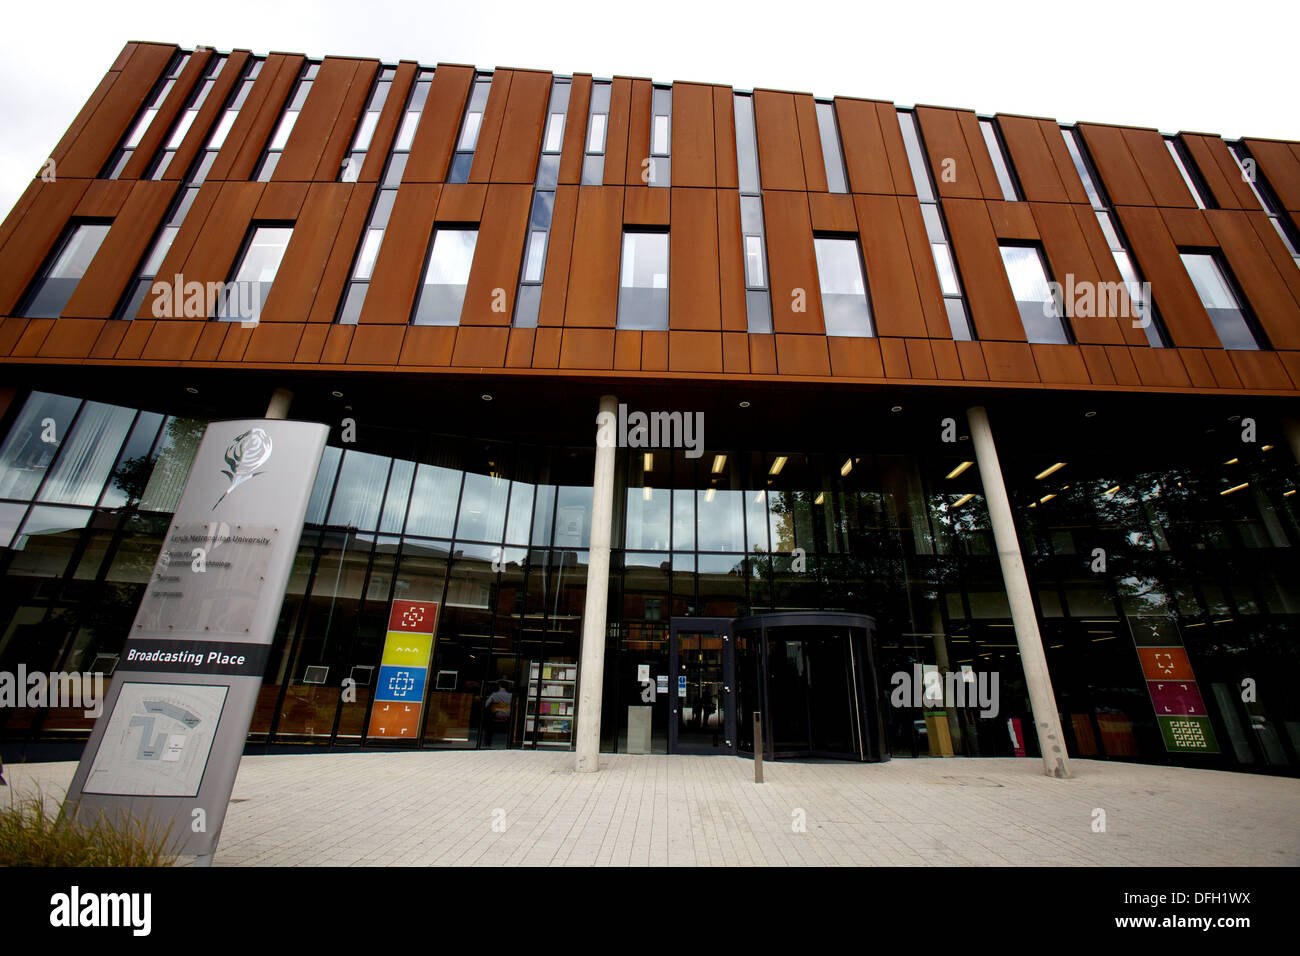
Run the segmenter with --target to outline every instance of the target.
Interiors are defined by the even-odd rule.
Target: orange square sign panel
[[[418,703],[406,703],[390,701],[376,701],[373,707],[368,736],[392,739],[416,739],[421,708]]]
[[[1137,648],[1143,671],[1147,680],[1156,680],[1193,681],[1194,675],[1186,651],[1183,647],[1166,646],[1168,647],[1141,647]]]

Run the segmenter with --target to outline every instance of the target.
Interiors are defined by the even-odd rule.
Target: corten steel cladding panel
[[[894,104],[842,96],[833,100],[849,193],[828,194],[815,101],[809,94],[760,89],[753,94],[773,333],[748,333],[732,89],[678,81],[673,88],[671,188],[646,186],[641,176],[649,145],[653,83],[645,78],[613,78],[602,186],[579,186],[592,77],[573,76],[536,329],[510,328],[553,75],[539,70],[495,71],[467,184],[443,184],[476,71],[462,64],[437,66],[357,327],[334,325],[383,169],[418,67],[399,63],[357,183],[336,182],[381,65],[375,59],[325,57],[270,183],[249,182],[306,62],[297,54],[271,54],[156,274],[202,282],[226,282],[254,222],[291,222],[295,229],[257,328],[154,313],[150,295],[132,322],[108,319],[134,279],[189,166],[212,132],[250,54],[233,51],[162,182],[140,181],[215,53],[196,49],[119,181],[97,180],[178,50],[167,44],[128,44],[56,147],[57,179],[32,181],[0,229],[0,361],[203,363],[309,368],[313,365],[696,377],[748,376],[1129,389],[1237,389],[1294,393],[1300,380],[1300,273],[1222,139],[1197,132],[1178,136],[1219,209],[1198,210],[1158,131],[1088,123],[1078,129],[1135,263],[1153,288],[1171,347],[1151,350],[1143,333],[1122,317],[1067,316],[1075,345],[1028,344],[998,250],[999,241],[1040,243],[1053,279],[1114,283],[1122,280],[1057,124],[1050,119],[1001,115],[995,121],[1024,202],[1005,202],[975,112],[919,106],[916,113],[977,341],[953,340]],[[616,330],[622,236],[626,229],[666,229],[670,238],[669,331]],[[409,327],[434,228],[449,223],[477,225],[480,233],[460,327]],[[871,338],[825,337],[813,238],[822,234],[858,237],[876,327]],[[1187,247],[1218,251],[1272,349],[1226,353],[1178,256]],[[75,218],[111,222],[111,228],[59,319],[26,319],[12,314]],[[1300,144],[1248,139],[1247,145],[1292,222],[1300,218]]]

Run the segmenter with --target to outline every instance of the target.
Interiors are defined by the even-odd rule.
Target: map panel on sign
[[[427,667],[430,658],[432,645],[432,635],[391,631],[387,633],[381,666]]]
[[[131,796],[197,796],[228,690],[227,686],[207,685],[134,683],[123,684],[83,788],[85,793]]]
[[[418,704],[423,700],[427,669],[423,667],[402,667],[382,666],[376,685],[374,697],[376,701],[397,701]]]

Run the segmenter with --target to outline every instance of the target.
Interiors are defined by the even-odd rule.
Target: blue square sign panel
[[[376,701],[419,702],[423,700],[427,672],[427,668],[408,666],[384,666],[380,668],[374,696]]]

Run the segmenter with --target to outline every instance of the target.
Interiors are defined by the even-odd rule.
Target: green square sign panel
[[[1218,754],[1219,750],[1208,716],[1158,716],[1157,718],[1167,750],[1171,752],[1196,752]]]

